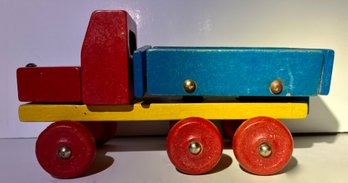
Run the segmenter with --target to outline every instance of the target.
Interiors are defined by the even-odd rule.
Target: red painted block
[[[83,103],[88,104],[130,104],[134,98],[133,91],[132,65],[130,61],[131,55],[136,48],[136,24],[128,14],[126,11],[95,11],[91,16],[83,44],[81,54],[82,84],[82,95]]]
[[[17,78],[18,96],[20,101],[25,102],[55,102],[59,103],[76,102],[82,102],[81,91],[81,76],[79,67],[25,67],[17,69]]]

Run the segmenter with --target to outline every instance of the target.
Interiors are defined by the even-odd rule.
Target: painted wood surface
[[[147,95],[177,96],[182,95],[207,96],[314,96],[320,94],[327,94],[329,90],[334,53],[332,50],[316,49],[265,48],[223,48],[167,47],[155,47],[146,51],[146,63]],[[273,94],[269,88],[272,81],[279,80],[283,82],[283,90],[278,94]],[[183,84],[186,79],[194,80],[197,86],[194,92],[189,93],[184,90]]]
[[[134,77],[133,75],[134,81],[134,96],[137,98],[141,98],[143,97],[146,90],[146,50],[151,48],[151,46],[145,46],[135,50],[135,51],[133,55],[133,71]]]
[[[20,101],[25,102],[65,102],[69,102],[74,103],[82,101],[81,90],[81,71],[80,67],[75,67],[23,67],[17,69],[17,79],[18,97]]]
[[[240,103],[235,103],[153,103],[149,104],[139,103],[132,105],[98,105],[94,106],[80,105],[35,104],[24,104],[19,107],[19,117],[21,121],[33,122],[38,121],[58,121],[63,120],[86,121],[137,121],[160,120],[178,120],[194,116],[209,119],[248,119],[257,116],[265,116],[282,119],[295,119],[304,118],[307,116],[308,108],[308,102],[282,102],[266,103],[260,102],[254,103],[250,102]]]
[[[83,102],[86,104],[129,104],[133,100],[132,67],[130,64],[130,56],[133,50],[136,49],[136,27],[135,23],[126,11],[95,11],[91,17],[83,44],[81,54],[82,84],[82,90]]]

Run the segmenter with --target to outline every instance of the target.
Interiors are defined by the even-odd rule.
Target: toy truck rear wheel
[[[55,177],[60,178],[71,178],[81,176],[89,167],[93,161],[95,157],[96,151],[96,147],[94,139],[92,135],[87,128],[79,123],[70,121],[59,121],[61,122],[56,122],[47,127],[39,136],[36,143],[36,156],[39,163],[45,171]]]
[[[284,124],[275,119],[267,117],[256,117],[246,121],[239,127],[234,135],[232,147],[236,158],[241,166],[247,171],[254,174],[263,175],[269,175],[277,173],[285,167],[291,158],[293,149],[293,140],[291,134]]]
[[[169,158],[176,168],[180,171],[187,174],[203,174],[208,172],[213,169],[220,159],[222,152],[223,148],[223,144],[221,135],[219,131],[215,125],[208,120],[201,118],[195,117],[191,117],[182,120],[175,124],[171,129],[168,135],[166,145]]]

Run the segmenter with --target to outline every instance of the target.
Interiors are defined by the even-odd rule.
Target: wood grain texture
[[[147,89],[146,94],[154,96],[180,96],[185,95],[192,96],[275,96],[269,89],[270,84],[275,80],[280,80],[283,84],[283,90],[277,96],[315,96],[319,94],[327,94],[329,89],[333,59],[333,51],[320,49],[301,49],[279,48],[248,48],[218,47],[212,48],[182,47],[155,47],[146,51],[147,77]],[[195,81],[196,85],[195,91],[191,93],[186,92],[183,87],[183,82],[188,79]]]
[[[281,119],[295,119],[304,118],[307,116],[308,108],[308,103],[290,103],[285,103],[157,103],[145,104],[139,103],[132,105],[105,105],[90,106],[84,105],[65,105],[43,104],[24,104],[19,107],[19,116],[21,121],[57,121],[62,120],[85,121],[136,121],[159,120],[178,120],[194,116],[213,120],[228,119],[247,119],[258,116],[266,116]]]
[[[133,100],[132,67],[130,63],[130,56],[136,47],[136,25],[126,11],[95,11],[92,15],[89,23],[83,44],[81,54],[82,82],[82,90],[83,102],[86,104],[128,104]]]

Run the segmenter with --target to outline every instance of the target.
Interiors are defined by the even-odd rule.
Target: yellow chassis
[[[151,104],[138,103],[131,105],[101,105],[97,106],[66,104],[24,104],[19,107],[19,117],[21,121],[26,122],[60,121],[62,120],[83,121],[138,121],[161,120],[178,120],[194,116],[214,120],[241,119],[247,119],[258,116],[266,116],[281,119],[295,119],[306,118],[308,111],[308,102],[276,102],[270,103],[266,102],[254,103],[237,103],[149,103]]]

